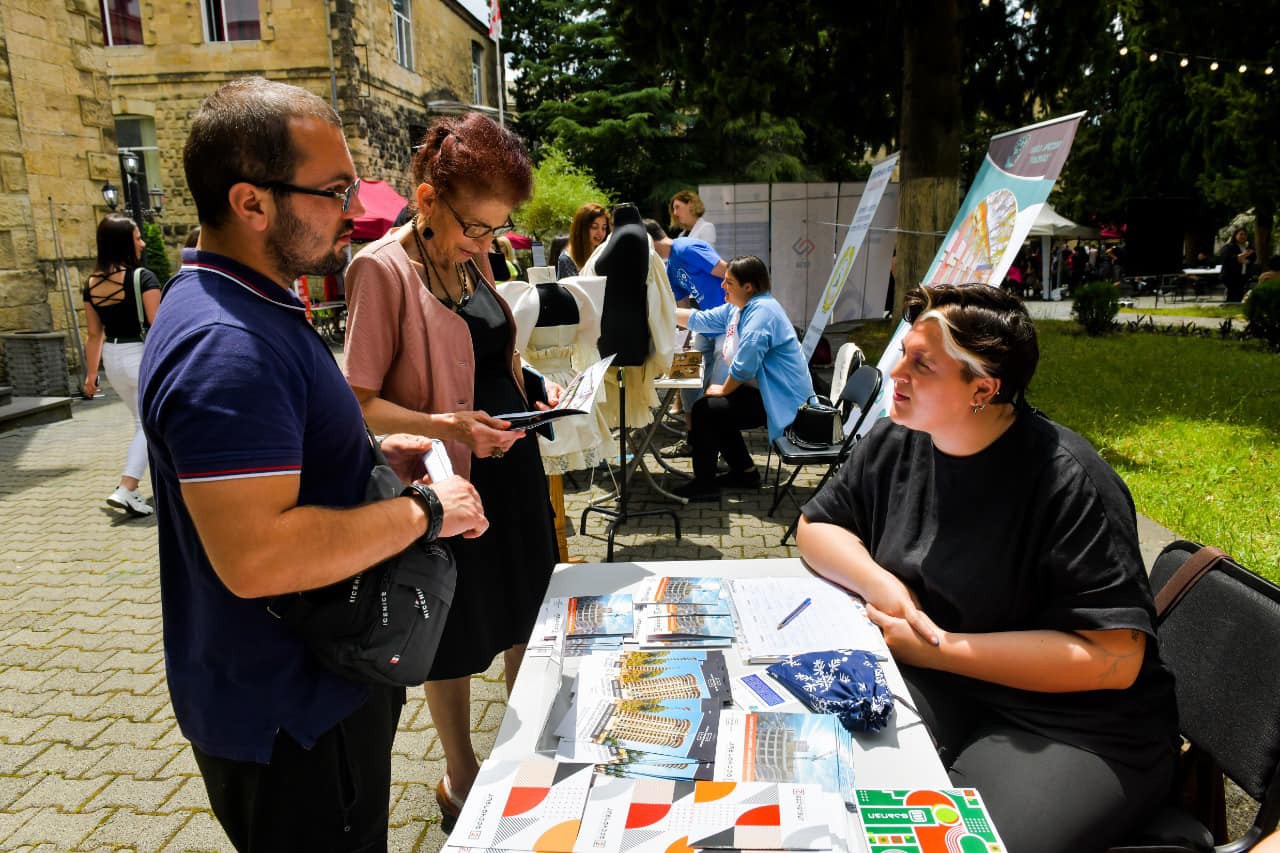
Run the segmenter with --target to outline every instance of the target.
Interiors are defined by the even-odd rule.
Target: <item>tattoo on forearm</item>
[[[1107,689],[1114,680],[1121,667],[1135,657],[1143,654],[1144,648],[1142,643],[1143,633],[1136,630],[1130,630],[1129,634],[1132,644],[1126,652],[1116,652],[1104,646],[1100,647],[1102,652],[1106,659],[1106,664],[1098,675],[1099,689]]]

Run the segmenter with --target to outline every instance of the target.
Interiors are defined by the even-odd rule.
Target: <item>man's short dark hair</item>
[[[315,118],[341,129],[341,121],[331,106],[313,93],[295,86],[254,76],[228,82],[206,98],[195,115],[184,151],[184,169],[200,222],[205,226],[218,227],[224,223],[230,210],[228,192],[234,184],[244,181],[259,184],[291,180],[297,164],[298,153],[293,146],[289,124],[292,119]]]

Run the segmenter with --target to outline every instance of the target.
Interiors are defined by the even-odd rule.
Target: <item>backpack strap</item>
[[[142,267],[140,266],[134,269],[132,277],[132,283],[140,335],[144,337],[148,327],[145,320],[144,308],[141,291],[141,277]]]
[[[1159,591],[1155,598],[1155,607],[1158,621],[1163,621],[1199,580],[1222,560],[1229,557],[1222,549],[1211,546],[1203,546],[1189,557]]]

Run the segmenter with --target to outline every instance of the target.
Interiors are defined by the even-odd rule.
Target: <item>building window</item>
[[[153,206],[151,190],[161,190],[160,169],[154,118],[142,116],[117,116],[115,120],[116,140],[119,152],[135,152],[139,161],[137,173],[132,176],[121,175],[121,185],[125,194],[127,208],[131,205],[127,194],[134,191],[131,182],[136,188],[136,201],[142,208],[149,208]]]
[[[249,40],[259,40],[261,35],[258,0],[202,0],[206,41],[219,42]]]
[[[414,65],[413,58],[412,27],[410,4],[410,0],[392,0],[396,61],[405,68],[412,70]]]
[[[139,0],[102,0],[101,6],[104,34],[104,42],[105,46],[138,45],[143,44]]]
[[[472,72],[473,104],[480,105],[484,103],[482,69],[484,57],[484,49],[482,45],[472,41]]]

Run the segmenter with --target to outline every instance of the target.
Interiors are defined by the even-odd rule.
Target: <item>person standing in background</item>
[[[134,435],[127,453],[125,468],[117,488],[105,501],[110,505],[136,515],[150,515],[154,510],[138,492],[139,482],[146,470],[148,461],[146,439],[138,414],[137,388],[146,330],[154,320],[160,301],[161,285],[154,273],[140,265],[141,254],[146,245],[134,220],[119,214],[108,214],[97,228],[97,261],[82,294],[87,328],[85,344],[86,374],[83,389],[86,398],[92,399],[98,389],[98,367],[101,360],[112,383],[133,417]]]
[[[1255,257],[1255,252],[1248,244],[1248,231],[1244,228],[1237,228],[1233,234],[1232,240],[1221,250],[1220,257],[1222,265],[1221,277],[1226,289],[1225,302],[1240,302],[1243,298],[1245,286],[1248,278],[1250,265]]]
[[[714,247],[717,238],[715,225],[705,218],[705,205],[695,191],[687,189],[677,192],[671,199],[670,210],[673,227],[678,225],[682,230],[676,237],[686,237],[700,240]]]
[[[586,264],[591,255],[605,240],[611,232],[611,224],[608,211],[599,204],[589,202],[582,205],[575,214],[571,228],[568,242],[563,251],[555,260],[557,280],[577,275]]]

